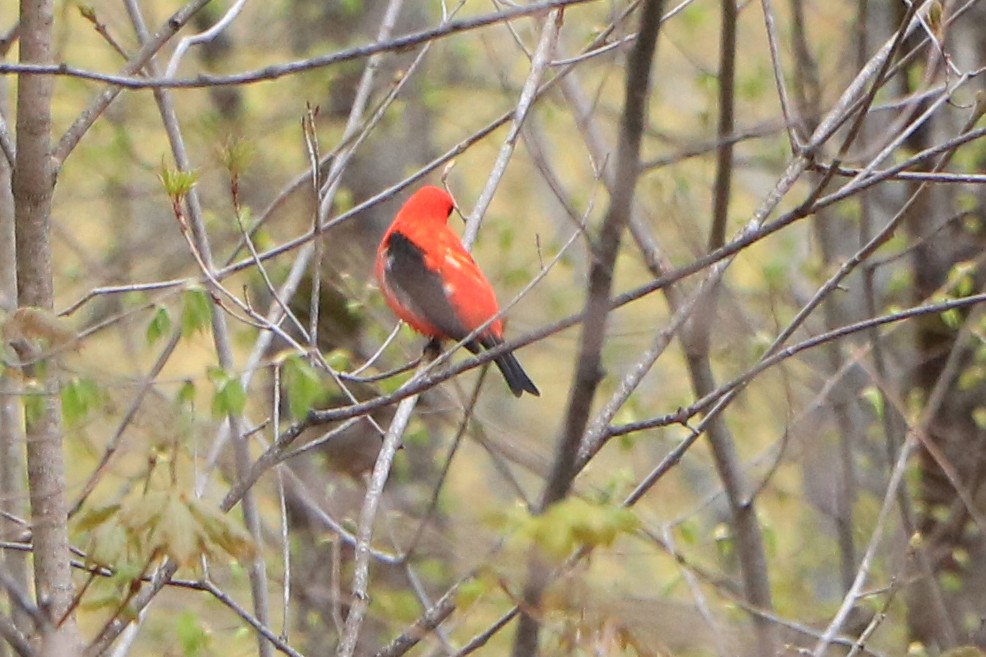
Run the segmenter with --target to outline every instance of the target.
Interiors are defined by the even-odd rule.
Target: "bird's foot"
[[[425,346],[423,350],[422,357],[424,360],[429,361],[435,360],[442,352],[441,341],[433,337]]]

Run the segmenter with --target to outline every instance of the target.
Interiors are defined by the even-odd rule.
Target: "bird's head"
[[[443,189],[433,186],[425,186],[414,193],[400,210],[397,222],[406,221],[412,221],[416,223],[427,223],[446,224],[449,217],[454,207],[454,202],[451,196]]]

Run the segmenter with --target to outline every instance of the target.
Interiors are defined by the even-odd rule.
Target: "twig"
[[[507,123],[514,116],[511,111],[504,113],[451,148],[404,179],[327,222],[322,224],[322,232],[328,232],[337,226],[358,216],[381,202],[388,200],[407,187],[445,165]],[[309,232],[258,255],[264,261],[293,251],[309,243],[317,237]],[[629,14],[629,8],[599,33],[587,47],[587,50],[597,47],[608,39],[617,25]],[[250,267],[254,263],[250,258],[226,266],[215,274],[219,280]],[[567,66],[542,85],[538,91],[538,99],[574,70],[574,66]],[[308,172],[292,181],[291,185],[301,185],[307,178]]]
[[[99,287],[91,290],[79,299],[66,308],[58,312],[58,316],[70,316],[89,301],[99,296],[120,294],[138,291],[144,291],[167,290],[177,288],[186,285],[191,281],[187,279],[174,279],[165,281]]]
[[[305,657],[288,644],[257,617],[252,615],[235,602],[235,600],[207,578],[203,583],[203,589],[232,611],[255,630],[258,635],[264,638],[267,645],[271,645],[281,652],[292,657]]]
[[[708,603],[693,571],[680,561],[676,561],[678,568],[688,587],[696,608],[699,612],[714,637],[716,649],[720,657],[726,657],[732,654],[724,637],[718,623],[709,608]],[[672,534],[669,526],[665,525],[663,529],[663,537],[666,548],[672,555],[676,552]]]
[[[433,489],[430,501],[413,535],[404,550],[403,561],[406,563],[410,561],[427,526],[432,519],[439,502],[441,491],[447,479],[454,458],[472,419],[484,381],[490,367],[486,366],[480,370],[480,374],[466,403],[462,418],[458,426]]]
[[[210,42],[222,33],[236,18],[246,4],[246,0],[237,0],[228,9],[221,19],[209,28],[197,34],[182,38],[176,47],[165,70],[164,77],[169,78],[174,77],[181,60],[189,48],[192,46]]]
[[[30,598],[28,591],[23,590],[18,584],[4,569],[0,569],[0,588],[6,591],[8,598],[13,605],[31,619],[37,628],[44,628],[51,623],[48,618]]]
[[[275,473],[277,485],[277,493],[279,505],[280,521],[281,558],[283,563],[282,586],[282,614],[280,639],[287,641],[290,624],[291,576],[291,543],[289,537],[289,520],[282,469],[277,469]],[[276,367],[273,374],[274,378],[272,401],[273,409],[273,430],[275,436],[280,433],[281,382],[280,373],[280,368]]]
[[[555,8],[546,19],[538,44],[531,63],[531,67],[523,87],[516,107],[513,113],[513,119],[510,130],[501,147],[490,174],[472,212],[467,220],[462,240],[467,249],[471,247],[477,236],[483,218],[492,200],[501,179],[512,156],[515,145],[534,100],[550,59],[554,51],[563,18],[563,11]]]
[[[540,3],[518,7],[473,18],[450,21],[438,27],[395,38],[383,43],[376,43],[343,50],[330,54],[231,75],[220,76],[201,73],[191,78],[138,77],[133,74],[142,68],[153,54],[209,0],[196,0],[170,18],[166,25],[171,30],[165,35],[160,33],[134,56],[133,64],[126,66],[122,75],[106,74],[63,64],[52,65],[32,64],[0,64],[0,75],[26,74],[73,77],[107,83],[112,88],[103,94],[111,93],[114,98],[123,89],[203,88],[247,84],[270,80],[326,67],[388,51],[399,51],[465,31],[475,30],[489,25],[543,13],[552,9],[588,3],[598,0],[546,0]],[[59,162],[77,145],[76,133],[83,132],[92,124],[87,118],[85,128],[80,131],[74,124],[70,130],[72,137],[62,139],[56,152]],[[101,113],[113,98],[99,102],[100,107],[87,110],[87,114],[94,112]],[[146,52],[153,47],[153,52]]]
[[[370,479],[359,517],[353,569],[352,598],[337,652],[337,657],[349,657],[353,656],[369,603],[369,581],[370,547],[374,523],[385,483],[388,479],[393,459],[401,443],[417,402],[418,396],[412,396],[400,402],[385,437]]]
[[[429,633],[437,628],[456,609],[456,598],[460,584],[457,583],[444,594],[417,620],[407,629],[385,646],[374,653],[373,657],[401,657],[413,648]]]
[[[347,373],[342,374],[343,378],[354,379],[367,369],[372,366],[396,337],[399,334],[402,324],[398,323],[379,347],[363,364]]]
[[[13,141],[10,132],[4,113],[0,112],[0,147],[10,167],[13,168],[16,162],[16,149]]]
[[[211,0],[192,0],[172,15],[154,35],[142,40],[143,45],[122,70],[122,77],[137,80],[142,78],[132,76],[143,69],[157,52],[203,7]],[[99,117],[116,98],[122,90],[121,86],[108,86],[80,114],[62,136],[52,152],[56,170],[60,167]],[[66,70],[70,68],[63,65],[48,67]],[[0,65],[0,74],[3,74],[3,65]]]
[[[283,317],[287,317],[302,336],[303,340],[307,338],[307,333],[305,328],[278,292],[266,268],[257,251],[251,235],[243,223],[242,212],[239,196],[236,192],[237,185],[234,179],[232,186],[234,190],[232,195],[234,214],[237,226],[240,231],[243,242],[246,246],[250,256],[254,261],[257,270],[260,274],[268,291],[271,295],[273,303],[280,308],[280,313],[276,314],[269,313],[266,319],[261,321],[261,325],[271,327],[277,326]],[[234,177],[239,174],[231,172]],[[254,312],[250,316],[256,316]]]
[[[777,93],[788,134],[788,138],[792,153],[797,153],[801,147],[799,138],[796,131],[798,121],[794,114],[789,97],[782,64],[780,56],[774,12],[770,0],[760,0],[763,12],[772,69]]]
[[[822,333],[779,350],[747,370],[689,406],[664,416],[610,427],[607,434],[613,437],[661,426],[680,424],[700,413],[706,412],[711,413],[713,406],[731,391],[748,384],[759,374],[796,355],[835,340],[886,325],[903,322],[920,316],[939,314],[954,309],[969,308],[986,302],[986,293],[921,305],[869,319],[863,320]],[[664,461],[676,460],[674,449]]]
[[[248,389],[254,373],[261,360],[265,356],[275,333],[265,331],[260,334],[247,358],[245,369],[239,381],[244,390]],[[210,473],[229,437],[229,427],[223,424],[213,441],[203,469],[199,475],[196,487],[197,494],[201,495],[205,487]],[[307,268],[307,260],[304,256],[305,248],[296,260],[282,285],[275,295],[275,299],[283,299],[290,298],[298,288]],[[269,326],[277,325],[284,316],[284,310],[280,302],[275,301],[271,306],[266,319]],[[239,481],[250,478],[250,474],[245,477],[241,475]]]
[[[339,538],[339,543],[352,547],[356,546],[357,538],[343,527],[341,523],[330,516],[312,497],[303,480],[289,467],[281,466],[287,476],[286,481],[296,499],[305,504],[308,512]],[[398,555],[371,548],[370,555],[377,562],[388,565],[399,565],[403,559]]]
[[[95,30],[124,61],[128,61],[130,57],[123,46],[119,42],[110,32],[106,24],[99,20],[95,8],[79,6],[79,11],[83,18],[89,21]]]
[[[496,634],[515,618],[516,618],[520,611],[519,607],[515,606],[504,614],[486,629],[475,636],[462,647],[453,657],[464,657],[481,648]]]
[[[171,357],[181,337],[181,329],[175,329],[153,365],[141,383],[116,429],[105,448],[99,462],[93,470],[69,510],[69,518],[73,517],[81,508],[98,483],[108,466],[110,461],[117,451],[127,429],[135,417],[144,399],[154,386],[158,376]]]
[[[144,607],[133,622],[129,624],[122,634],[117,640],[109,657],[128,657],[133,646],[147,616],[149,608]]]
[[[910,434],[902,447],[893,471],[866,550],[863,556],[854,582],[844,597],[839,609],[817,643],[812,653],[813,657],[821,657],[855,605],[865,584],[880,543],[880,538],[884,530],[887,519],[895,503],[897,490],[906,471],[906,465],[911,453],[916,446],[916,442]]]
[[[938,184],[971,184],[986,185],[986,174],[950,172],[900,171],[888,176],[885,171],[877,170],[872,174],[881,176],[881,180],[891,179],[896,180],[927,182]],[[824,171],[834,170],[836,175],[851,178],[858,178],[862,172],[862,169],[843,166],[814,163],[812,168]]]
[[[0,635],[15,652],[21,657],[35,657],[34,652],[31,646],[17,628],[11,618],[5,614],[0,613]]]
[[[274,442],[265,451],[251,466],[248,472],[241,476],[225,495],[219,507],[225,511],[230,510],[238,504],[246,490],[252,487],[267,470],[279,463],[304,453],[318,448],[328,443],[352,427],[356,423],[363,420],[360,416],[348,419],[339,426],[334,428],[319,438],[304,445],[289,453],[284,452],[290,443]]]
[[[311,190],[313,198],[312,209],[312,234],[320,234],[322,226],[322,214],[320,207],[321,176],[319,163],[321,159],[316,123],[318,109],[307,104],[305,114],[302,119],[302,130],[309,161]],[[323,250],[323,239],[315,239],[312,244],[312,270],[310,278],[309,321],[307,336],[308,346],[313,351],[318,349],[318,335],[321,294]],[[359,102],[360,93],[365,85],[359,85],[357,92],[357,97],[350,114],[350,121],[362,114],[362,107]],[[337,165],[340,160],[332,160],[332,165]],[[368,66],[363,73],[372,70],[372,66]],[[330,205],[332,195],[326,194]]]
[[[317,229],[309,232],[307,237],[296,243],[305,245],[294,260],[286,282],[275,298],[283,306],[281,299],[291,298],[303,278],[316,251],[313,241],[327,229],[323,214],[331,207],[338,181],[353,154],[372,129],[383,116],[386,109],[411,77],[411,71],[422,58],[417,58],[408,73],[392,91],[359,133],[363,113],[375,78],[379,56],[374,56],[368,61],[360,80],[338,153],[331,160],[331,168],[322,189],[316,188],[317,211],[314,223]],[[386,40],[390,35],[400,2],[391,2],[377,36],[379,41]],[[267,350],[274,335],[264,333],[259,336],[248,359],[248,364],[255,365]],[[222,428],[213,442],[205,474],[211,470],[229,434]],[[336,372],[330,371],[318,351],[313,348],[310,353],[324,366],[340,389],[352,401],[356,400]],[[309,179],[316,185],[321,183],[319,176],[320,165],[316,152],[304,176],[299,178],[300,184]],[[313,156],[314,122],[305,132],[309,156]],[[269,314],[278,317],[280,313],[277,308],[272,308]],[[253,254],[254,260],[259,263],[264,260],[263,256]],[[318,285],[313,283],[313,297],[317,297]],[[250,377],[244,376],[242,383],[246,389]],[[312,323],[316,321],[317,312],[312,312]],[[199,483],[200,490],[205,484],[204,476]],[[317,301],[312,300],[312,308],[317,310]],[[317,267],[312,280],[318,280]],[[347,150],[342,151],[342,145],[348,145]],[[310,337],[314,341],[315,330]],[[263,218],[254,227],[260,226]]]

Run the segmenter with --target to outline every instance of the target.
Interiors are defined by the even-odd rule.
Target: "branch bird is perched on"
[[[458,237],[446,224],[455,204],[450,195],[435,186],[426,186],[414,193],[401,209],[384,235],[377,251],[375,273],[386,301],[395,314],[424,336],[440,341],[448,339],[459,341],[497,315],[499,307],[492,287]],[[494,359],[513,394],[519,398],[525,391],[539,397],[539,391],[511,352],[505,353]],[[497,318],[464,346],[474,354],[503,343],[503,324]]]

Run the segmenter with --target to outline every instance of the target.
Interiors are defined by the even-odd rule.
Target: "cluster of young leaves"
[[[125,581],[139,576],[153,560],[166,556],[183,567],[193,566],[203,559],[217,560],[230,557],[241,561],[253,555],[254,547],[247,533],[232,517],[221,513],[215,505],[191,495],[171,477],[155,476],[152,471],[143,490],[130,494],[121,501],[92,508],[82,513],[74,523],[74,528],[81,536],[81,544],[85,546],[87,562],[90,566],[108,568]]]
[[[494,515],[493,522],[498,528],[511,534],[514,541],[526,546],[535,546],[543,556],[559,562],[571,555],[574,550],[582,547],[591,548],[610,546],[621,535],[634,532],[639,526],[639,521],[631,510],[617,506],[598,504],[576,497],[571,497],[551,506],[542,515],[531,515],[524,511],[509,511]]]
[[[212,303],[208,293],[202,286],[192,285],[185,290],[182,295],[182,304],[180,316],[180,328],[182,337],[188,339],[207,329],[211,319]],[[170,312],[165,305],[157,305],[154,309],[145,333],[145,338],[150,347],[171,332],[173,323]]]
[[[292,418],[302,418],[325,396],[325,388],[320,375],[303,354],[290,352],[279,359],[289,412]],[[248,396],[237,375],[217,367],[210,367],[206,373],[214,388],[211,410],[214,417],[224,417],[230,414],[237,415],[243,412],[247,402]],[[180,317],[180,330],[182,338],[189,339],[208,328],[211,317],[212,303],[208,291],[199,286],[191,286],[183,293]],[[152,345],[171,332],[173,323],[168,308],[164,306],[156,306],[146,329],[147,344]],[[340,351],[334,351],[327,356],[329,365],[338,369],[348,365]]]

